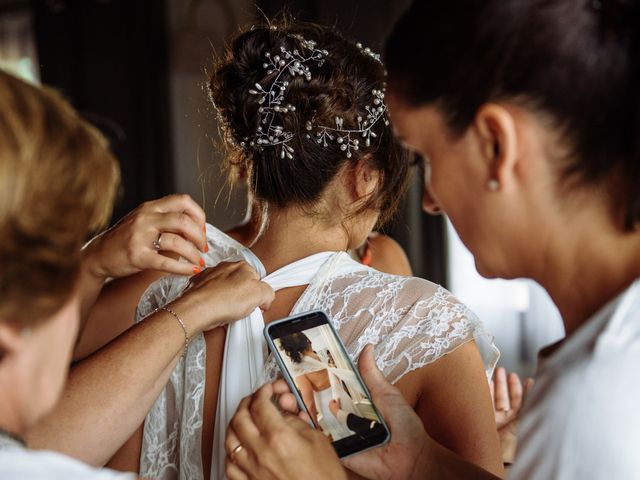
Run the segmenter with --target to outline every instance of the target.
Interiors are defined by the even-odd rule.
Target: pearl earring
[[[490,191],[495,192],[499,190],[500,188],[500,183],[499,181],[495,179],[492,179],[488,181],[487,186]]]

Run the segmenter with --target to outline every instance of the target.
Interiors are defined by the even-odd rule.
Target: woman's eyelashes
[[[431,168],[429,158],[414,151],[412,154],[411,162],[411,166],[417,168],[419,176],[423,179],[424,184],[425,188],[429,186],[431,175]]]

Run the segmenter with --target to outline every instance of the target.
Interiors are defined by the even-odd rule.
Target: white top
[[[74,459],[55,452],[29,450],[21,447],[0,448],[0,480],[133,480],[138,477],[130,473],[125,474],[106,469],[96,469]]]
[[[262,278],[276,290],[293,286],[308,285],[290,314],[295,314],[313,310],[324,310],[341,337],[351,358],[356,360],[366,343],[374,344],[377,364],[392,383],[408,373],[431,363],[469,341],[475,341],[484,359],[487,375],[491,375],[499,354],[491,337],[474,314],[444,289],[425,280],[384,274],[356,262],[344,252],[322,252],[295,262],[267,275],[259,259],[249,250],[216,228],[207,225],[209,252],[203,256],[208,267],[223,261],[245,260],[257,270]],[[257,308],[250,316],[233,323],[228,328],[225,345],[216,418],[211,472],[202,472],[201,442],[206,350],[203,335],[193,337],[184,358],[178,362],[165,388],[145,419],[140,465],[140,476],[158,479],[219,480],[224,478],[224,441],[227,425],[242,398],[279,374],[274,357],[269,354],[263,335],[264,319]],[[181,294],[188,281],[186,277],[168,276],[151,285],[139,302],[136,320],[141,321],[155,309],[168,303]]]
[[[560,348],[540,362],[535,385],[525,404],[519,428],[519,447],[514,465],[509,476],[510,480],[584,479],[640,479],[640,280],[636,280],[628,289],[604,307],[562,344]]]

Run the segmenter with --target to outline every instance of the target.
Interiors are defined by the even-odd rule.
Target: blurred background
[[[345,36],[381,52],[385,38],[409,0],[0,0],[0,67],[33,82],[58,88],[84,116],[108,136],[122,167],[123,181],[114,221],[142,202],[174,192],[187,192],[206,209],[209,222],[224,230],[242,221],[246,211],[246,191],[228,189],[220,164],[216,118],[206,94],[207,73],[229,34],[263,16],[273,16],[285,8],[299,19],[336,26]],[[422,188],[420,175],[416,175],[399,216],[384,232],[396,239],[408,254],[415,275],[443,284],[478,314],[495,337],[502,354],[501,364],[523,375],[533,375],[537,349],[564,336],[558,313],[543,289],[528,280],[485,280],[477,272],[472,258],[444,217],[432,217],[420,212]]]

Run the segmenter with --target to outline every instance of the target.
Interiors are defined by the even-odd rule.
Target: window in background
[[[477,272],[472,255],[461,241],[447,219],[449,284],[449,290],[477,314],[496,339],[496,343],[501,352],[500,364],[509,370],[525,376],[534,376],[537,353],[539,349],[564,337],[564,331],[559,312],[544,289],[531,280],[520,279],[516,280],[485,279]]]
[[[39,72],[33,28],[32,16],[28,10],[17,10],[4,13],[0,12],[0,68],[33,83],[39,83]]]

